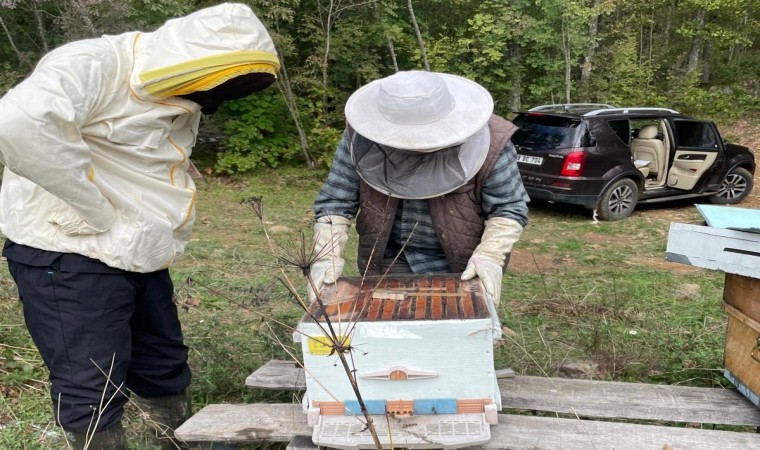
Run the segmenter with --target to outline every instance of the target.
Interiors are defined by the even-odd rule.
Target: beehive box
[[[760,280],[733,274],[726,274],[726,283],[724,289],[724,308],[729,313],[724,359],[725,375],[751,402],[760,407],[760,340]]]
[[[760,234],[756,233],[695,225],[673,223],[670,230],[666,256],[668,260],[714,270],[725,271],[724,296],[724,308],[728,314],[724,359],[724,375],[745,396],[756,405],[760,405],[760,278]]]
[[[478,281],[461,281],[457,275],[411,276],[344,278],[321,292],[325,311],[315,302],[298,325],[295,340],[301,342],[306,379],[304,406],[310,425],[315,426],[313,438],[316,444],[339,448],[376,448],[364,427],[358,401],[335,349],[326,337],[325,312],[334,331],[345,347],[353,349],[346,356],[356,378],[361,395],[384,444],[414,448],[456,448],[484,442],[490,439],[489,420],[495,423],[497,411],[501,409],[501,400],[493,363],[493,324]]]

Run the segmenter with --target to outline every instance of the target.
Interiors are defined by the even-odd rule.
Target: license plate
[[[533,165],[540,165],[544,162],[542,157],[523,155],[518,155],[517,157],[517,161],[520,162]]]

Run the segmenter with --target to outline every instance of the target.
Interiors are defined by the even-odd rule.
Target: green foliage
[[[600,101],[629,106],[670,106],[698,115],[738,114],[760,108],[757,74],[760,70],[760,11],[755,0],[689,0],[685,2],[618,0],[507,2],[496,0],[415,0],[414,9],[432,70],[458,74],[480,82],[493,94],[497,112],[504,114],[513,106],[565,101],[569,91],[570,101]],[[343,107],[350,94],[364,84],[392,73],[394,59],[400,70],[422,69],[421,52],[406,3],[389,1],[257,0],[249,2],[271,31],[288,73],[279,80],[288,84],[295,97],[311,159],[327,165],[344,122]],[[73,38],[132,30],[152,30],[166,20],[218,2],[203,0],[129,0],[93,0],[83,9],[75,2],[23,2],[8,0],[0,6],[5,28],[0,35],[0,93],[5,91],[27,73],[43,52]],[[218,126],[229,151],[220,157],[218,169],[227,173],[302,163],[306,160],[295,121],[279,96],[269,92],[268,97],[237,103],[218,119],[207,123]],[[590,81],[581,85],[582,67],[590,68]],[[700,10],[705,12],[704,24],[699,21]],[[699,59],[688,68],[690,57]]]
[[[388,74],[384,58],[386,54],[386,39],[380,23],[370,10],[363,14],[352,15],[337,23],[333,33],[330,56],[330,85],[338,88],[328,93],[335,98],[337,104],[342,104],[353,90],[363,84],[363,80],[373,80]],[[343,122],[342,109],[338,108],[338,123]]]
[[[170,18],[185,15],[193,11],[196,8],[194,0],[130,0],[131,10],[129,21],[135,24],[138,28],[149,30],[158,26]]]
[[[513,39],[512,26],[514,20],[511,9],[503,6],[503,2],[486,1],[482,3],[475,14],[466,21],[466,26],[458,28],[454,31],[454,37],[443,36],[440,40],[432,42],[428,54],[433,70],[464,75],[476,80],[490,90],[495,100],[505,98],[512,87],[515,65],[508,61],[509,46]]]
[[[0,63],[0,96],[5,94],[9,90],[16,84],[22,80],[26,73],[19,71],[17,67],[6,61],[7,62]]]
[[[698,73],[688,77],[672,77],[667,85],[667,95],[671,100],[669,106],[697,117],[714,117],[718,116],[729,119],[741,116],[744,111],[760,109],[756,96],[748,93],[740,87],[717,87],[713,88],[702,86],[698,80]]]
[[[343,134],[343,129],[327,128],[328,127],[321,128],[315,127],[310,130],[308,138],[317,159],[317,166],[323,168],[328,169],[331,165],[334,154],[338,144]]]
[[[279,92],[275,88],[271,88],[241,100],[225,103],[214,120],[228,137],[224,145],[227,150],[219,155],[216,167],[219,171],[226,173],[247,172],[262,167],[276,167],[283,162],[292,162],[299,153],[298,142],[294,135],[294,128],[287,108]]]
[[[592,85],[595,97],[591,100],[608,102],[614,105],[672,106],[654,83],[656,68],[650,63],[640,63],[637,49],[637,42],[635,37],[629,36],[606,48],[598,55],[600,63],[597,69],[600,74],[594,78]]]

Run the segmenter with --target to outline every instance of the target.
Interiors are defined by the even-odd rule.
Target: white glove
[[[501,287],[503,275],[503,267],[508,254],[510,253],[515,242],[519,240],[523,228],[516,220],[500,217],[495,217],[486,221],[484,233],[481,238],[481,242],[476,248],[470,258],[466,268],[461,277],[462,280],[470,280],[477,275],[485,291],[486,301],[492,320],[494,332],[494,340],[500,339],[502,334],[501,327],[496,307],[500,301]]]
[[[494,304],[498,305],[500,300],[500,294],[503,275],[503,266],[491,258],[473,253],[461,278],[463,280],[468,280],[477,276],[481,283],[484,291],[486,295]]]
[[[342,257],[348,238],[348,231],[351,221],[343,216],[331,215],[321,217],[315,222],[313,242],[314,254],[319,257],[310,267],[310,277],[311,281],[307,283],[309,302],[316,302],[317,294],[324,284],[333,284],[340,276],[344,267],[345,261]]]

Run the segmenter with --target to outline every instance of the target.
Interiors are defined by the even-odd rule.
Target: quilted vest
[[[432,218],[433,224],[452,272],[463,272],[472,253],[479,243],[484,230],[485,217],[481,207],[481,193],[483,185],[504,148],[508,140],[517,129],[512,123],[494,114],[488,123],[490,129],[491,139],[487,157],[481,168],[475,176],[463,186],[452,192],[428,200],[429,208]],[[358,257],[357,261],[360,273],[370,275],[381,275],[387,268],[383,266],[383,255],[389,239],[395,215],[400,199],[379,192],[361,180],[360,185],[360,208],[356,221],[356,228],[359,235]]]

